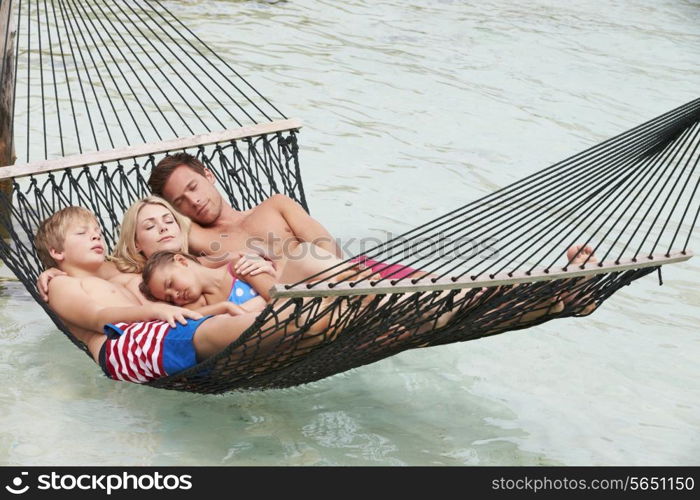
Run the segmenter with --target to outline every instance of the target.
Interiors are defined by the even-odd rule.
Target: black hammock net
[[[459,342],[535,326],[551,319],[589,314],[619,289],[669,263],[688,259],[690,238],[698,218],[700,98],[375,247],[356,260],[349,259],[299,283],[276,285],[273,299],[255,321],[223,351],[188,370],[149,382],[153,387],[205,393],[295,386],[376,361],[407,349]],[[15,79],[15,95],[11,108],[21,165],[0,169],[0,177],[10,180],[11,191],[0,196],[0,248],[0,256],[66,336],[88,352],[38,296],[35,281],[42,269],[33,246],[33,236],[41,220],[67,206],[80,205],[93,211],[102,225],[108,249],[113,250],[121,217],[131,203],[149,194],[146,183],[151,169],[164,154],[186,150],[199,158],[214,172],[218,186],[235,209],[248,210],[275,193],[287,194],[308,210],[299,171],[297,136],[299,126],[285,117],[167,9],[163,1],[44,0],[14,4],[17,50],[3,57],[2,80]],[[566,250],[575,244],[592,246],[594,254]],[[377,260],[388,266],[381,275],[370,267]],[[230,126],[252,127],[216,133]]]
[[[154,387],[214,394],[236,389],[280,388],[306,383],[410,349],[469,340],[533,326],[552,319],[588,314],[623,286],[658,269],[661,264],[690,257],[686,247],[698,216],[697,190],[698,136],[700,125],[699,99],[622,135],[383,244],[365,255],[393,265],[408,264],[417,270],[399,279],[378,276],[349,261],[328,270],[323,280],[311,277],[303,283],[277,286],[277,295],[251,326],[222,352],[186,371],[149,382]],[[80,345],[38,297],[34,282],[41,269],[31,241],[39,221],[64,206],[79,205],[92,209],[102,223],[109,248],[114,246],[119,218],[131,202],[147,194],[145,179],[156,158],[150,156],[118,162],[33,175],[13,185],[13,199],[1,198],[1,224],[11,235],[0,247],[1,257],[67,336]],[[303,203],[294,132],[192,149],[214,172],[233,207],[248,209],[275,192],[282,192]],[[489,254],[471,252],[475,239],[449,239],[451,253],[437,248],[457,229],[490,242]],[[597,260],[572,256],[573,263],[559,258],[572,241],[594,245]],[[578,195],[560,206],[545,198],[528,199],[536,185],[547,185],[550,197],[563,196],[570,183]],[[523,257],[508,249],[514,240],[530,252]],[[572,214],[578,207],[586,216]]]

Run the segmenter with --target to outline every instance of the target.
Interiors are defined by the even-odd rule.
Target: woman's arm
[[[52,267],[42,272],[37,279],[37,288],[39,292],[41,297],[45,302],[49,302],[48,292],[49,294],[49,282],[54,278],[58,276],[67,276],[67,273],[60,270]]]

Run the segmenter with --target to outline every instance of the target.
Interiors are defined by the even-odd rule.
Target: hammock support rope
[[[307,383],[411,349],[471,340],[531,327],[556,318],[587,315],[623,287],[670,264],[691,258],[689,244],[699,216],[700,99],[695,100],[372,248],[358,261],[350,259],[297,283],[275,286],[272,300],[252,325],[223,351],[192,368],[148,383],[157,388],[205,393],[288,387]],[[289,119],[158,0],[111,2],[104,0],[17,0],[13,4],[18,45],[12,74],[15,82],[13,114],[20,164],[0,169],[0,179],[11,179],[12,194],[0,194],[0,228],[11,236],[0,241],[0,256],[57,325],[77,346],[88,352],[40,298],[34,282],[42,269],[32,242],[40,221],[68,205],[82,205],[97,214],[109,250],[113,250],[121,217],[132,202],[149,194],[145,179],[163,155],[184,150],[196,155],[215,175],[219,187],[235,210],[249,210],[274,193],[285,193],[308,210],[300,173],[297,138],[301,122]],[[565,255],[574,243],[594,246],[596,261]],[[383,277],[369,271],[363,263],[374,259],[392,267]]]

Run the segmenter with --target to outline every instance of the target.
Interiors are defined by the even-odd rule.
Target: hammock
[[[148,383],[154,387],[202,393],[287,387],[307,383],[411,349],[470,340],[530,327],[552,319],[587,314],[619,289],[650,273],[659,272],[662,265],[690,259],[689,241],[698,218],[700,98],[370,249],[363,257],[390,265],[382,277],[359,271],[352,258],[300,283],[275,286],[272,300],[250,328],[222,352],[185,371]],[[3,1],[0,13],[8,35],[4,38],[1,88],[14,82],[13,102],[0,103],[3,118],[13,124],[20,163],[0,169],[0,179],[11,184],[0,197],[0,257],[68,338],[88,352],[39,297],[35,282],[42,268],[31,241],[40,221],[65,206],[81,205],[93,211],[102,225],[108,250],[113,250],[122,214],[133,201],[148,194],[146,178],[162,155],[185,150],[197,156],[212,171],[231,206],[246,211],[276,192],[290,196],[308,210],[298,162],[298,133],[302,123],[286,117],[201,40],[160,1],[52,0],[13,2]],[[598,260],[573,263],[564,256],[572,243],[591,244]]]

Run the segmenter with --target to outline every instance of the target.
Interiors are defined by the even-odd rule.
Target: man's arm
[[[315,244],[333,254],[338,258],[343,259],[343,254],[341,249],[332,236],[320,223],[313,218],[304,210],[300,204],[285,195],[280,194],[276,194],[269,198],[269,201],[281,214],[298,239],[307,242]]]

